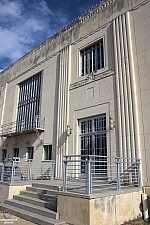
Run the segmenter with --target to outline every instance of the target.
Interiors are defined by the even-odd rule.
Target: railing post
[[[120,160],[118,157],[116,162],[117,166],[117,191],[120,190],[121,190],[120,179]]]
[[[87,195],[91,195],[92,191],[91,192],[92,188],[91,175],[91,160],[90,159],[86,161],[86,178],[87,182],[86,185],[87,185],[86,189],[86,193]]]
[[[3,182],[4,178],[4,161],[2,162],[1,171],[1,182]]]
[[[140,165],[140,159],[137,160],[137,164],[138,176],[138,187],[141,187],[141,165],[140,167],[141,163]]]
[[[67,190],[66,185],[66,181],[67,167],[67,157],[65,162],[64,160],[63,163],[63,191],[66,192]]]
[[[54,175],[55,163],[53,161],[52,163],[51,167],[52,165],[51,174],[51,180],[54,180]]]
[[[32,160],[29,160],[29,164],[28,175],[28,180],[32,180]]]
[[[11,172],[11,176],[10,183],[14,183],[14,175],[15,163],[13,159],[12,158],[12,163]]]
[[[0,127],[0,135],[4,134],[3,133],[3,129],[1,125]]]
[[[37,116],[35,116],[35,127],[37,130]]]

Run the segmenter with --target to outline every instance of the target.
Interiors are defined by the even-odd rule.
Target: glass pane
[[[104,67],[104,61],[103,44],[103,40],[100,41],[100,42],[89,47],[83,51],[79,52],[81,53],[81,75],[85,75],[97,70],[103,67]]]
[[[28,147],[28,159],[33,159],[33,147]]]
[[[19,157],[19,148],[15,148],[14,151],[14,157]]]
[[[44,160],[51,160],[52,150],[52,145],[46,145],[48,146],[44,146]]]

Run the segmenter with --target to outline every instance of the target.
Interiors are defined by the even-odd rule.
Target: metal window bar
[[[63,191],[75,192],[89,195],[93,193],[102,192],[106,190],[113,190],[117,191],[125,188],[132,187],[141,187],[140,164],[140,159],[127,158],[113,157],[106,156],[90,155],[71,155],[63,157]]]
[[[26,118],[29,118],[29,112],[30,114],[30,118],[32,118],[37,115],[39,114],[40,98],[41,80],[41,72],[33,77],[28,79],[20,84],[20,89],[18,106],[17,121],[22,121],[24,118],[25,120],[24,128],[27,129],[31,129],[28,127],[33,126],[32,121],[29,124]],[[19,124],[17,124],[17,129],[20,130]]]

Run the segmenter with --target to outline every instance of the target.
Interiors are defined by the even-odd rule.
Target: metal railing
[[[41,129],[44,130],[45,124],[45,118],[41,118],[38,114],[37,116],[26,118],[20,121],[20,120],[13,122],[2,125],[0,129],[0,136],[7,135],[14,133],[15,133],[31,130],[37,129]]]
[[[106,156],[90,155],[72,155],[68,156],[63,156],[63,191],[68,192],[75,192],[89,195],[100,192],[108,190],[116,190],[118,191],[124,188],[131,187],[141,187],[140,159],[113,157]]]
[[[2,163],[0,168],[0,172],[1,182],[7,182],[12,183],[20,181],[43,180],[47,180],[51,179],[52,180],[54,179],[55,161],[51,160],[46,161],[42,161],[26,160],[15,157],[7,159],[5,159]]]

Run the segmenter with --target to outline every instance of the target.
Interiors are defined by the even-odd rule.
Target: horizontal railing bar
[[[66,155],[64,156],[62,157],[65,158],[70,158],[73,157],[74,158],[81,157],[79,158],[84,157],[89,157],[87,158],[93,157],[102,158],[100,157],[104,158],[117,159],[121,159],[128,160],[126,159],[131,160],[141,160],[137,158],[138,159],[134,158],[126,158],[122,157],[108,156],[93,155],[67,155],[69,156]]]

